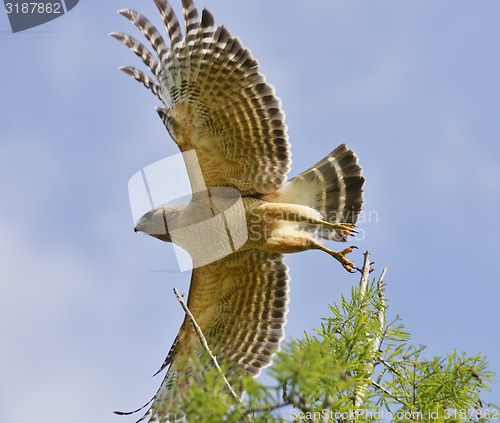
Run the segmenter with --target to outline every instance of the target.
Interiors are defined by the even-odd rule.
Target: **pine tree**
[[[314,334],[305,334],[304,339],[288,343],[276,357],[269,372],[274,382],[271,387],[249,377],[242,381],[245,393],[242,400],[229,393],[227,380],[224,376],[224,367],[207,372],[204,384],[194,386],[179,406],[189,422],[250,422],[254,423],[289,422],[372,422],[387,421],[402,422],[486,422],[500,419],[500,412],[497,405],[483,403],[481,394],[496,377],[489,369],[486,359],[480,355],[472,356],[454,351],[443,357],[426,358],[425,346],[415,346],[410,343],[410,336],[399,317],[390,322],[386,321],[387,305],[384,290],[385,269],[377,280],[370,280],[371,267],[369,255],[366,251],[360,284],[352,289],[349,297],[343,296],[340,303],[330,306],[331,315],[325,318]]]

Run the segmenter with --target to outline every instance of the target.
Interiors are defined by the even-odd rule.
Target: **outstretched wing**
[[[140,29],[155,51],[156,57],[142,44],[131,36],[121,33],[110,34],[126,45],[140,57],[155,77],[151,78],[136,68],[126,67],[120,69],[142,83],[163,101],[165,107],[157,109],[167,129],[183,153],[195,149],[198,161],[184,158],[194,191],[203,185],[196,167],[200,165],[205,187],[220,186],[237,188],[244,195],[272,193],[278,191],[284,183],[291,164],[291,155],[281,102],[258,69],[258,63],[247,49],[242,46],[238,38],[233,37],[224,26],[215,27],[212,15],[205,8],[200,19],[192,0],[182,0],[186,32],[182,35],[179,23],[170,5],[164,0],[155,0],[167,30],[171,46],[170,50],[158,30],[142,15],[135,11],[127,9],[119,12]]]
[[[289,283],[288,268],[282,260],[282,255],[258,250],[247,250],[236,253],[216,262],[194,269],[189,292],[188,307],[193,314],[203,333],[211,350],[218,360],[228,366],[231,374],[236,375],[247,372],[254,375],[259,374],[263,368],[269,365],[283,338],[289,299]],[[177,404],[178,397],[186,387],[200,376],[197,370],[190,366],[195,358],[201,358],[205,352],[189,320],[186,318],[162,368],[171,365],[146,415],[152,421],[162,421]]]

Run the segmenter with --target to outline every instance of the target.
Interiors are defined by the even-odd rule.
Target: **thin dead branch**
[[[179,293],[175,287],[173,290],[175,295],[185,312],[194,328],[195,332],[199,339],[202,345],[208,354],[214,366],[219,372],[222,376],[223,380],[231,395],[240,405],[244,407],[240,397],[238,396],[236,392],[227,379],[222,370],[216,358],[210,349],[207,342],[205,337],[202,332],[193,315],[187,306],[182,297]]]

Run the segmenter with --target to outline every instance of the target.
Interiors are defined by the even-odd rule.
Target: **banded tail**
[[[325,221],[332,223],[356,223],[363,204],[363,187],[365,179],[362,175],[362,169],[359,165],[357,155],[345,145],[341,144],[327,156],[311,167],[289,181],[276,196],[268,201],[305,205],[318,211]],[[326,239],[332,239],[338,241],[345,241],[334,231],[324,227],[318,235]]]

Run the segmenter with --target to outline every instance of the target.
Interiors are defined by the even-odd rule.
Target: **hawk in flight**
[[[323,240],[344,241],[351,235],[363,202],[362,194],[364,181],[356,154],[345,145],[341,145],[313,166],[287,181],[291,163],[290,146],[280,100],[259,70],[258,63],[249,50],[223,26],[216,26],[210,12],[204,9],[200,16],[192,0],[182,0],[185,33],[167,0],[154,0],[164,22],[169,43],[148,19],[136,11],[128,9],[118,11],[140,30],[149,43],[151,50],[130,35],[119,33],[110,34],[138,55],[151,73],[151,77],[135,67],[122,67],[123,71],[145,85],[162,103],[157,111],[170,135],[182,152],[193,192],[192,200],[186,206],[162,206],[149,211],[139,220],[135,229],[166,242],[175,242],[170,222],[199,222],[205,219],[200,204],[203,192],[212,201],[217,189],[238,193],[242,206],[245,229],[249,235],[244,244],[231,253],[201,265],[194,263],[187,305],[203,333],[213,354],[226,364],[232,375],[258,374],[269,365],[283,338],[289,299],[289,277],[283,254],[315,249],[324,251],[340,262],[345,269],[352,272],[355,266],[346,256],[352,247],[336,252],[323,245]],[[197,381],[202,371],[194,368],[191,359],[202,357],[205,352],[189,321],[186,317],[161,370],[168,368],[166,376],[152,400],[141,409],[149,407],[144,417],[153,422],[167,421],[184,388]],[[216,250],[215,233],[198,232],[182,237],[186,251],[194,244],[207,250]]]

